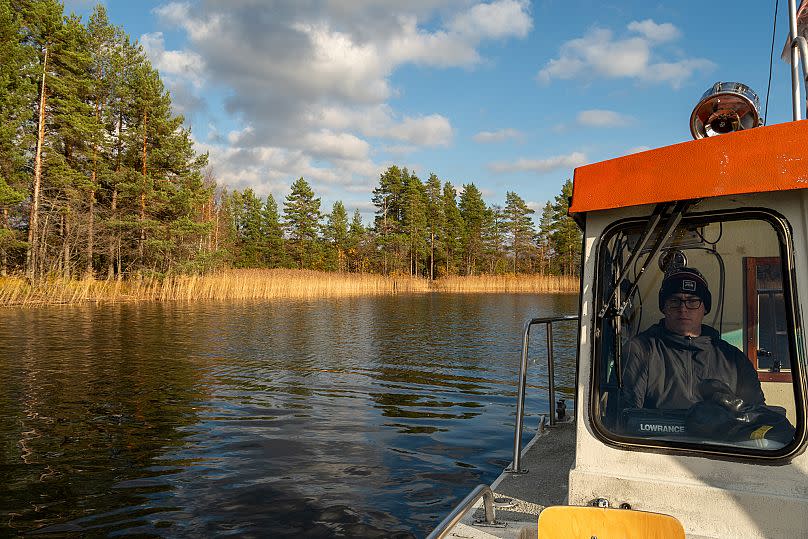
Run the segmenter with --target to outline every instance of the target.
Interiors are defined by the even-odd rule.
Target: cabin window
[[[747,325],[745,329],[746,354],[755,367],[761,381],[772,381],[787,382],[791,381],[791,372],[788,345],[788,335],[782,281],[781,259],[774,257],[747,257],[745,261],[747,284],[746,290],[747,304]]]
[[[648,220],[619,223],[606,231],[598,249],[594,380],[592,410],[598,430],[612,442],[665,448],[775,457],[789,453],[798,439],[798,429],[802,429],[803,399],[797,377],[795,303],[789,269],[790,238],[787,225],[777,216],[759,211],[685,217],[671,232],[649,229]]]

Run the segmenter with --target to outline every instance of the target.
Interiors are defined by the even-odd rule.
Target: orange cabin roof
[[[762,127],[719,136],[686,142],[580,167],[575,170],[571,214],[646,204],[726,195],[808,188],[808,120]]]

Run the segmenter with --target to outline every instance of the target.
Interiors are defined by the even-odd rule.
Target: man
[[[708,379],[709,383],[722,382],[747,406],[764,404],[764,397],[755,369],[742,352],[722,339],[716,330],[702,323],[705,315],[710,312],[712,299],[707,282],[699,271],[691,268],[681,268],[666,276],[659,291],[659,307],[665,317],[660,322],[638,335],[629,342],[625,350],[622,398],[622,408],[671,409],[686,409],[705,399],[698,385]]]

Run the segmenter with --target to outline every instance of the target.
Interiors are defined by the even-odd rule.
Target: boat
[[[576,168],[570,212],[583,231],[579,315],[530,320],[525,323],[514,436],[513,462],[493,484],[477,486],[435,529],[429,537],[593,537],[788,538],[808,536],[808,427],[805,420],[808,397],[808,347],[804,324],[808,302],[808,120],[802,120],[805,104],[800,95],[808,73],[808,54],[803,21],[808,18],[808,7],[789,0],[790,29],[786,50],[791,65],[793,122],[763,126],[757,95],[742,83],[717,82],[705,92],[689,119],[694,140]],[[668,309],[700,313],[712,333],[678,333],[688,346],[701,346],[702,336],[734,362],[731,382],[695,359],[679,373],[666,372],[675,364],[656,361],[648,327],[670,329]],[[548,415],[527,447],[522,448],[528,345],[531,327],[544,327],[547,337]],[[569,413],[557,406],[553,378],[552,329],[562,323],[577,324],[576,395]],[[667,383],[678,376],[689,393],[677,401]],[[666,285],[675,282],[679,292],[672,296]]]

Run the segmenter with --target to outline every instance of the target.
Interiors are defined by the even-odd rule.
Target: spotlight
[[[734,82],[717,82],[706,91],[692,112],[690,120],[690,130],[694,139],[699,139],[756,127],[762,124],[759,112],[760,103],[757,94],[750,88],[742,83]]]

